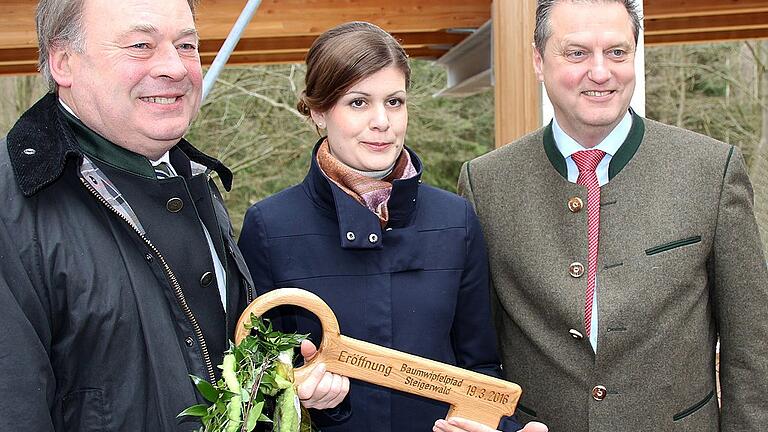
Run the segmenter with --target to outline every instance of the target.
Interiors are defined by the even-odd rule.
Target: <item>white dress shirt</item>
[[[610,162],[629,134],[632,124],[632,114],[628,111],[616,127],[596,146],[591,148],[601,150],[606,153],[604,157],[598,165],[596,171],[598,182],[601,187],[609,181],[608,174]],[[587,149],[565,133],[554,118],[552,128],[556,146],[565,159],[567,170],[568,182],[576,183],[579,173],[578,167],[571,156],[575,153]],[[589,340],[596,354],[597,349],[598,321],[598,283],[596,278],[592,309],[591,324],[592,331]]]

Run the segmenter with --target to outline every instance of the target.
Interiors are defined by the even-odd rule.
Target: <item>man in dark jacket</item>
[[[5,204],[0,212],[0,324],[4,330],[0,339],[0,430],[39,431],[190,431],[199,425],[175,416],[185,408],[201,401],[188,375],[217,380],[218,368],[240,312],[252,297],[252,282],[234,241],[228,215],[211,176],[215,171],[226,189],[231,187],[232,173],[218,161],[199,152],[181,137],[200,107],[202,76],[194,20],[194,0],[124,0],[41,0],[37,15],[41,71],[52,90],[21,117],[0,146],[0,199]],[[327,385],[316,399],[329,398],[344,391]]]

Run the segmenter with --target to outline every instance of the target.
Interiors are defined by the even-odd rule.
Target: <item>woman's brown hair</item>
[[[406,54],[398,42],[387,32],[375,25],[365,22],[349,22],[337,26],[320,35],[313,43],[306,57],[305,90],[301,93],[297,106],[298,111],[309,117],[311,109],[317,112],[327,112],[347,90],[361,80],[389,66],[395,66],[403,72],[407,89],[410,83],[410,68]]]

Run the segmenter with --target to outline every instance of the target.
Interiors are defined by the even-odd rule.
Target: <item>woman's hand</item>
[[[500,432],[495,429],[476,422],[458,417],[452,417],[445,420],[437,420],[433,428],[433,432]],[[518,432],[547,432],[548,430],[547,426],[538,422],[531,422]]]
[[[326,371],[326,366],[323,362],[314,366],[308,377],[297,389],[297,393],[302,405],[306,408],[322,409],[333,408],[343,401],[349,391],[349,378]],[[313,343],[305,339],[301,344],[301,353],[306,363],[316,354],[317,349]]]

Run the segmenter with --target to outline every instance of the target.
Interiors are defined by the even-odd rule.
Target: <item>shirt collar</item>
[[[172,166],[171,162],[170,161],[170,151],[166,151],[160,158],[156,160],[150,160],[151,164],[155,167],[159,165],[160,163],[164,162]]]
[[[598,145],[592,148],[601,150],[610,156],[614,156],[629,134],[632,124],[632,115],[628,110],[619,123]],[[552,130],[556,146],[562,155],[566,159],[574,153],[585,149],[582,145],[565,133],[559,125],[555,117],[552,123]]]
[[[74,117],[79,120],[79,118],[74,112],[63,100],[64,99],[59,98],[58,100],[60,104],[66,111],[67,112]]]

